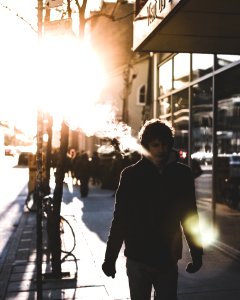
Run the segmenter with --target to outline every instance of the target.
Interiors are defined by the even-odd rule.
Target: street
[[[76,281],[64,280],[59,283],[50,282],[43,284],[45,299],[55,299],[56,295],[65,293],[66,299],[80,299],[103,300],[129,299],[128,281],[126,276],[125,259],[122,247],[116,266],[117,272],[115,280],[104,276],[101,267],[104,257],[107,237],[114,207],[113,191],[102,189],[97,186],[90,186],[89,196],[85,198],[80,197],[79,185],[73,186],[71,179],[65,181],[61,213],[69,222],[73,228],[76,239],[76,246],[73,253],[77,260],[78,268]],[[6,281],[7,297],[3,299],[35,299],[29,295],[36,288],[32,279],[35,275],[35,264],[34,260],[35,254],[35,213],[27,212],[25,215],[26,225],[18,223],[27,193],[28,169],[16,167],[13,160],[6,158],[5,167],[1,172],[2,184],[1,197],[1,217],[0,221],[1,231],[1,267],[8,269],[4,262],[8,254],[8,241],[15,229],[19,232],[17,238],[20,242],[19,246],[15,245],[17,252],[15,256],[11,249],[11,255],[8,259],[8,265],[10,269],[9,278],[2,275]],[[239,264],[210,244],[205,248],[203,269],[192,275],[185,273],[185,268],[190,259],[188,249],[184,241],[183,259],[179,261],[179,300],[223,299],[236,300],[240,293],[238,284]],[[200,220],[211,213],[209,203],[203,200],[199,202]],[[64,231],[63,238],[63,243],[67,250],[72,249],[73,238],[69,229]],[[70,270],[72,278],[76,269],[73,260],[68,260],[61,265],[63,273]],[[43,259],[43,273],[49,272],[49,263]],[[225,217],[221,220],[225,223]],[[31,244],[25,243],[31,240]],[[202,234],[207,235],[207,231]],[[224,216],[224,210],[221,211]]]
[[[0,194],[0,250],[1,258],[4,254],[4,250],[7,245],[8,240],[18,223],[20,217],[21,217],[23,209],[27,191],[28,173],[28,168],[17,167],[17,157],[4,157],[1,165],[0,174],[1,185]]]
[[[18,223],[20,217],[23,210],[26,197],[28,190],[27,186],[28,180],[28,168],[17,166],[17,157],[5,156],[0,173],[1,182],[0,199],[0,235],[1,239],[0,246],[1,253],[2,253],[7,244],[8,240]],[[99,249],[103,247],[104,249],[107,236],[107,225],[110,221],[114,203],[113,192],[106,190],[107,198],[111,204],[107,212],[100,212],[101,208],[98,207],[98,201],[91,210],[101,216],[97,220],[98,224],[93,224],[93,219],[85,216],[84,212],[88,210],[89,201],[79,201],[80,194],[78,186],[73,186],[70,178],[68,183],[66,179],[66,184],[68,187],[68,191],[63,200],[62,207],[63,213],[66,209],[71,215],[73,211],[76,218],[82,218],[84,222],[88,225],[89,234],[89,242],[91,242],[92,231],[93,232],[98,235],[100,239],[103,243],[98,244]],[[206,230],[206,226],[211,226],[212,214],[212,209],[211,196],[209,192],[209,186],[211,183],[211,174],[205,174],[196,180],[196,191],[199,198],[198,204],[201,220],[204,224],[203,230]],[[230,241],[230,246],[236,245],[237,250],[240,242],[238,237],[226,233],[228,228],[230,231],[231,226],[237,227],[237,216],[239,212],[232,210],[221,204],[217,204],[217,218],[219,229],[219,234],[223,240]],[[92,193],[90,197],[104,197],[101,195]],[[54,189],[54,180],[52,177],[51,185]]]
[[[144,131],[138,130],[150,119],[158,119],[171,127],[175,146],[184,162],[188,161],[193,170],[200,229],[204,252],[202,266],[198,272],[191,274],[185,271],[192,258],[184,235],[182,257],[178,263],[178,300],[240,300],[239,276],[240,272],[240,88],[240,57],[239,28],[240,6],[237,0],[219,1],[172,0],[167,1],[133,0],[97,0],[67,1],[57,0],[37,1],[1,0],[0,5],[0,36],[1,40],[0,61],[1,100],[0,121],[0,300],[61,300],[130,300],[123,244],[116,263],[116,275],[114,279],[105,276],[102,269],[108,237],[115,206],[115,190],[109,182],[117,183],[121,171],[113,161],[118,161],[119,151],[126,157],[132,157],[138,138],[144,149]],[[84,180],[77,173],[86,173],[94,168],[87,165],[85,170],[72,165],[86,152],[93,163],[93,153],[100,157],[100,170],[96,176],[103,184],[95,185],[94,180],[90,181],[89,192],[85,197],[82,192]],[[139,194],[132,196],[142,211],[140,216],[134,208],[130,218],[139,220],[140,234],[145,233],[144,220],[154,223],[149,192],[144,198]],[[34,200],[25,205],[29,189],[34,190],[36,173],[48,178],[49,165],[56,167],[51,169],[50,190],[50,197],[41,197],[45,182]],[[165,137],[159,133],[159,155],[152,150],[151,135],[149,135],[149,153],[165,176],[163,167],[166,162],[161,152],[165,146]],[[164,215],[164,205],[160,198],[158,205],[159,214],[157,226],[162,226],[160,221],[169,219],[169,223],[158,231],[171,232],[170,216]],[[176,199],[178,210],[175,217],[184,210],[184,205],[194,193],[193,187],[183,201]],[[37,147],[37,160],[28,161],[28,145]],[[178,178],[178,189],[187,191],[186,178]],[[66,173],[62,187],[62,174],[70,170],[78,180],[75,184]],[[18,153],[25,153],[25,165],[18,165]],[[186,222],[191,231],[195,231],[189,212]],[[194,173],[193,157],[202,166]],[[167,190],[174,189],[174,181],[167,181]],[[169,212],[176,211],[168,200]],[[143,245],[139,243],[138,249],[140,258]],[[140,184],[137,173],[134,184]],[[147,186],[145,178],[141,183]],[[34,201],[34,209],[29,209]]]

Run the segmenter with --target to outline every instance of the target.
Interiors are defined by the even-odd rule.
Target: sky
[[[89,132],[94,132],[94,127],[88,128],[87,127],[91,113],[99,127],[100,120],[95,119],[98,114],[97,109],[103,110],[96,103],[103,87],[106,81],[106,75],[100,59],[96,53],[90,48],[88,44],[80,45],[78,40],[64,35],[59,38],[55,38],[43,39],[39,41],[37,33],[25,22],[14,13],[0,5],[0,37],[1,41],[0,54],[0,74],[1,86],[0,95],[1,103],[0,120],[8,122],[29,135],[35,135],[37,130],[37,112],[40,110],[49,112],[55,116],[56,123],[60,123],[64,118],[68,123],[72,122],[74,127],[80,127]],[[108,111],[111,116],[109,108],[105,108],[104,111]],[[81,124],[77,123],[81,120]]]

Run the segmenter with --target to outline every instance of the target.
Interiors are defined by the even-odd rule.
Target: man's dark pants
[[[177,291],[178,269],[177,264],[157,268],[155,267],[149,266],[143,263],[134,261],[128,258],[126,264],[129,283],[130,292],[131,300],[150,300],[151,298],[152,287],[154,287],[155,293],[155,300],[177,300]]]

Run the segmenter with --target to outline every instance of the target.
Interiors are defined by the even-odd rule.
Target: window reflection
[[[159,67],[159,74],[160,86],[159,84],[160,91],[160,95],[162,95],[172,90],[172,60],[170,60],[164,64],[163,65]]]
[[[189,82],[190,66],[190,54],[184,53],[179,53],[181,54],[177,54],[174,58],[174,76],[173,80],[174,89],[179,89],[181,88]]]
[[[212,122],[213,118],[212,95],[212,86],[211,79],[208,79],[197,84],[193,86],[192,91],[192,143],[192,158],[198,159],[202,165],[207,165],[211,164],[212,160]]]
[[[212,54],[192,54],[192,79],[194,80],[199,78],[203,76],[212,72],[213,71],[213,67],[214,57]]]
[[[159,68],[160,82],[159,86],[161,91],[160,99],[158,103],[158,110],[160,119],[166,121],[172,121],[172,125],[175,130],[175,143],[174,147],[178,149],[180,154],[183,153],[188,156],[188,163],[192,165],[193,158],[200,163],[202,171],[201,175],[195,179],[196,195],[200,205],[204,202],[204,207],[209,208],[201,212],[207,220],[212,221],[211,208],[211,203],[214,203],[213,211],[216,212],[216,223],[219,233],[219,239],[224,243],[234,248],[239,241],[239,231],[236,225],[239,219],[232,209],[240,210],[240,86],[239,82],[240,74],[240,55],[223,55],[201,54],[192,54],[191,87],[180,92],[176,92],[174,89],[178,88],[178,82],[183,87],[187,82],[187,71],[188,67],[182,69],[176,66],[181,64],[178,60],[181,56],[177,56]],[[229,226],[233,229],[231,234],[224,234],[226,222],[218,222],[222,218],[226,219]],[[215,112],[213,105],[214,98],[216,109],[216,118],[213,125],[213,112]],[[214,165],[213,162],[213,154],[217,149],[217,157],[214,157]],[[189,102],[189,89],[191,89],[191,102]],[[189,122],[190,106],[191,108],[191,125]],[[214,67],[220,70],[213,75]],[[191,142],[190,149],[188,149],[189,137],[191,138]],[[172,63],[174,63],[174,75],[172,72]],[[229,68],[219,69],[225,66],[229,66]],[[230,214],[234,214],[234,218],[230,218]],[[213,139],[217,143],[213,146]],[[191,153],[186,152],[191,149]],[[227,212],[227,217],[223,216]],[[225,205],[229,207],[226,210]],[[212,133],[215,128],[216,132]]]
[[[196,191],[197,199],[202,198],[212,200],[212,155],[213,151],[212,146],[212,133],[213,129],[212,125],[213,116],[212,93],[212,80],[208,79],[201,82],[197,84],[192,87],[192,133],[191,158],[197,161],[200,165],[203,172],[202,175],[195,180]]]
[[[217,131],[219,143],[218,144],[218,154],[226,154],[230,155],[234,153],[240,153],[240,95],[236,94],[231,96],[227,99],[218,100],[218,131]]]
[[[230,64],[236,61],[240,60],[240,55],[222,55],[218,54],[216,57],[216,68],[218,69]]]
[[[169,97],[167,97],[163,99],[160,99],[159,103],[160,109],[160,120],[164,121],[171,122],[171,98]]]
[[[216,76],[216,87],[217,115],[216,126],[217,146],[216,181],[215,189],[217,197],[217,202],[224,204],[233,209],[238,209],[240,206],[240,87],[239,83],[240,73],[240,67],[238,66],[221,73]],[[236,241],[239,241],[239,229],[236,225],[236,217],[233,219],[229,218],[229,226],[231,226],[232,230],[231,234],[221,236],[222,242],[233,247],[236,245]],[[224,225],[219,221],[219,231],[224,233]],[[217,213],[221,208],[217,206]]]
[[[240,155],[240,88],[239,84],[240,68],[238,67],[222,73],[218,76],[216,81],[217,87],[217,105],[218,109],[217,126],[218,148],[218,155],[224,154],[229,156],[230,155],[236,154]]]
[[[175,130],[175,144],[174,146],[181,151],[183,151],[187,153],[188,149],[188,145],[189,119],[189,105],[188,94],[188,90],[184,90],[180,92],[173,95],[173,126]]]

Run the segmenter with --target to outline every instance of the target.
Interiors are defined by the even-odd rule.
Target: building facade
[[[240,90],[239,82],[240,78],[240,48],[234,43],[240,38],[240,32],[236,27],[236,18],[240,16],[240,6],[235,0],[227,3],[211,0],[211,4],[206,1],[185,0],[153,1],[136,1],[136,14],[134,22],[133,39],[134,50],[139,51],[153,53],[153,69],[152,116],[168,122],[173,126],[175,133],[175,146],[186,163],[191,164],[192,159],[198,160],[203,171],[202,175],[196,179],[196,190],[199,207],[203,207],[204,220],[209,224],[214,224],[218,233],[217,240],[233,249],[240,250],[239,226],[240,222]],[[233,234],[226,234],[229,228]]]

